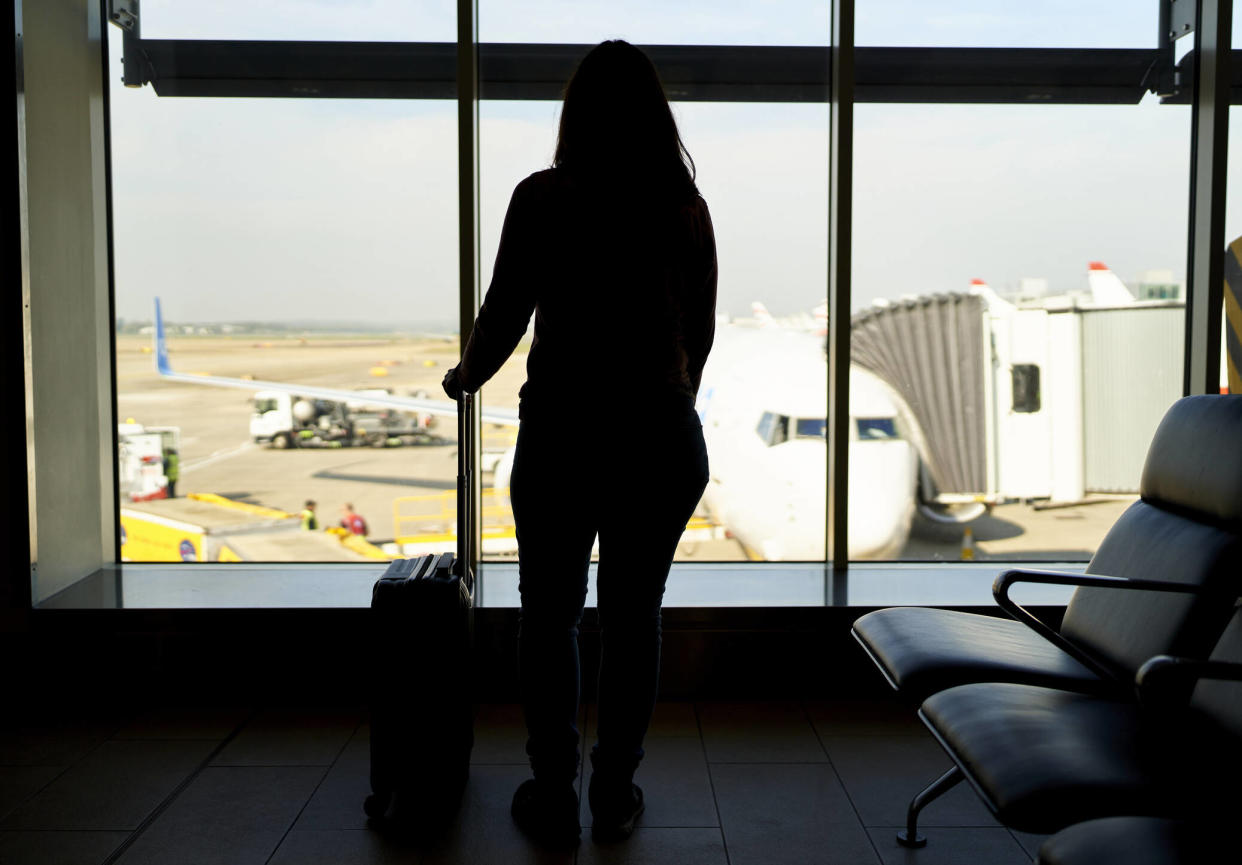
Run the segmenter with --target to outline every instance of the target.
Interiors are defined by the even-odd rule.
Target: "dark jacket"
[[[714,336],[717,266],[713,230],[706,203],[696,194],[687,194],[680,200],[656,199],[622,190],[609,194],[576,182],[559,168],[529,175],[514,191],[504,223],[492,279],[458,370],[463,389],[473,392],[497,372],[525,333],[533,311],[535,318],[534,339],[527,359],[527,380],[520,391],[522,415],[567,409],[604,411],[620,394],[635,408],[694,399]]]

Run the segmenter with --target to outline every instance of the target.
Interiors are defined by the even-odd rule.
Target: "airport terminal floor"
[[[381,835],[367,828],[360,803],[368,790],[368,729],[364,707],[323,703],[235,702],[67,705],[6,714],[0,725],[0,861],[9,865],[179,863],[314,865],[321,863],[679,863],[683,865],[814,863],[861,865],[908,862],[997,864],[1030,862],[1043,837],[1010,831],[996,823],[965,784],[931,805],[922,817],[930,845],[922,851],[904,851],[893,839],[910,795],[950,763],[909,709],[881,696],[867,699],[743,702],[667,702],[658,704],[638,782],[645,788],[647,808],[630,840],[606,845],[594,843],[588,829],[577,852],[563,855],[538,848],[520,836],[507,811],[513,790],[526,776],[520,708],[512,704],[483,704],[477,709],[476,740],[464,808],[439,840],[419,844]],[[593,704],[586,704],[580,726],[588,743],[594,731]]]

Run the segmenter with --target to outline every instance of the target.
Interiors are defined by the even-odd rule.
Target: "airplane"
[[[717,330],[717,339],[706,365],[697,402],[709,454],[709,482],[703,498],[709,512],[737,538],[753,557],[766,560],[817,560],[825,556],[827,457],[827,368],[822,337],[810,332],[732,325]],[[848,518],[850,559],[893,558],[906,542],[915,510],[918,464],[917,452],[905,433],[898,394],[872,373],[852,364],[850,374]]]
[[[155,361],[157,373],[168,380],[248,390],[252,392],[265,390],[295,394],[306,398],[330,400],[365,407],[389,408],[455,418],[457,413],[456,405],[450,401],[418,397],[406,397],[372,391],[365,394],[355,391],[259,380],[181,373],[174,371],[169,361],[160,301],[155,299]],[[494,407],[485,408],[482,413],[484,422],[502,425],[516,425],[518,420],[517,410]]]
[[[1124,306],[1134,303],[1135,296],[1119,277],[1102,262],[1098,261],[1093,261],[1088,264],[1088,284],[1093,302],[1099,306]]]
[[[822,337],[813,332],[725,325],[719,328],[696,402],[709,451],[711,472],[704,502],[710,514],[744,546],[753,559],[821,561],[825,555],[827,451],[826,424],[827,369]],[[906,542],[915,508],[918,455],[905,433],[898,395],[871,372],[851,366],[848,517],[850,558],[880,558],[894,556]],[[285,392],[311,398],[455,417],[456,405],[451,401],[257,380],[179,373],[170,364],[159,299],[155,300],[155,369],[163,379],[244,390]],[[512,469],[514,447],[510,447],[494,466],[493,486],[503,501]],[[483,405],[482,422],[516,427],[517,410]]]
[[[810,313],[798,313],[789,317],[775,318],[763,303],[757,300],[751,303],[752,318],[756,326],[763,329],[774,328],[810,331],[822,336],[827,335],[828,302],[826,298],[812,308]]]

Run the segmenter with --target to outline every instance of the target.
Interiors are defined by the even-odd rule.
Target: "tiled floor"
[[[930,845],[921,851],[905,851],[893,841],[909,797],[949,764],[909,710],[887,704],[862,702],[662,703],[657,710],[639,777],[649,805],[634,836],[625,843],[597,846],[587,830],[577,854],[560,855],[532,847],[515,829],[507,811],[512,790],[527,776],[520,711],[512,705],[479,707],[471,778],[461,815],[440,840],[419,845],[388,838],[368,829],[360,805],[367,790],[368,732],[363,709],[217,707],[149,712],[129,717],[77,717],[0,729],[0,862],[10,865],[93,865],[123,863],[318,865],[324,863],[642,863],[769,865],[791,863],[940,865],[1029,863],[1041,839],[1001,828],[963,784],[923,813]],[[583,724],[588,742],[595,725],[588,705]]]

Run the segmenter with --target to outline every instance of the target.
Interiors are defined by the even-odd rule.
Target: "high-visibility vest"
[[[318,525],[316,516],[313,510],[308,508],[302,510],[300,514],[302,522],[302,528],[306,530],[316,530]]]

